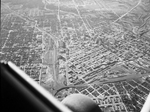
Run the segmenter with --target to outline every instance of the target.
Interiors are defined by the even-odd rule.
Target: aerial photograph
[[[89,96],[93,101],[97,103],[101,110],[109,107],[110,112],[140,112],[150,92],[150,0],[1,0],[1,25],[0,48],[0,61],[3,62],[11,61],[15,64],[28,75],[57,99],[61,101],[70,94],[79,93]]]

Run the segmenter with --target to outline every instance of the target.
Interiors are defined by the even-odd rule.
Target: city
[[[22,1],[16,0],[2,0],[1,9],[1,27],[0,50],[0,61],[12,61],[39,84],[48,90],[54,96],[61,101],[67,96],[74,93],[79,93],[87,95],[95,101],[103,111],[107,107],[111,108],[111,112],[140,112],[141,109],[150,91],[150,12],[150,2],[147,0],[140,0],[136,1],[132,0],[124,0],[120,1],[116,0],[29,0],[31,1],[23,0]]]

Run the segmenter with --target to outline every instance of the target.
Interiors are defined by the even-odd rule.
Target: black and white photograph
[[[1,63],[8,63],[10,62],[34,81],[38,85],[51,95],[60,103],[65,107],[69,108],[73,112],[150,112],[150,109],[146,111],[141,111],[150,93],[150,0],[1,0],[1,25],[0,48],[0,59]],[[78,108],[78,106],[74,106],[77,102],[81,103],[85,99],[84,98],[88,100],[84,102],[92,101],[88,105],[96,105],[100,110],[91,110],[88,108],[97,108],[87,106],[80,109],[73,110],[72,108]],[[70,100],[74,98],[75,100]]]

